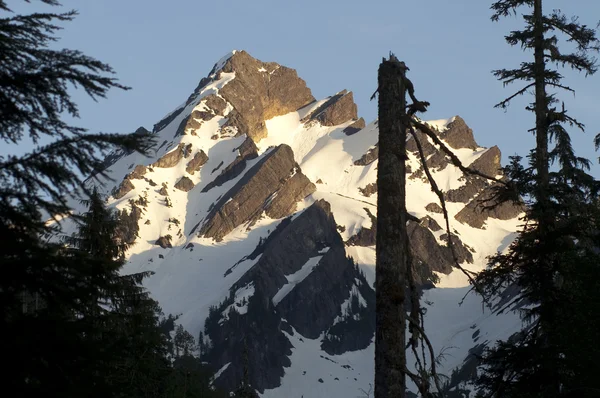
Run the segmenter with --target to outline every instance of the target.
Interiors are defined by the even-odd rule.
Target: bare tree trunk
[[[404,369],[406,365],[405,344],[405,278],[407,267],[408,251],[407,242],[405,190],[405,170],[407,130],[406,121],[406,96],[405,77],[406,67],[391,54],[389,61],[384,59],[380,65],[378,74],[379,106],[379,138],[377,231],[376,244],[376,317],[375,352],[375,379],[374,398],[405,398],[406,385]]]

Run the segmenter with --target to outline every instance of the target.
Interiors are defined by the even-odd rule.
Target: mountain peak
[[[178,321],[200,341],[202,359],[215,369],[214,385],[230,389],[244,378],[242,351],[247,343],[250,383],[266,397],[293,396],[320,396],[343,397],[359,395],[373,380],[375,245],[377,218],[378,121],[367,124],[358,115],[352,92],[345,90],[317,101],[295,70],[280,64],[258,60],[245,51],[233,51],[219,60],[186,101],[153,126],[158,145],[150,159],[135,153],[119,153],[107,159],[108,170],[115,182],[105,181],[101,190],[114,193],[108,204],[117,209],[127,228],[123,239],[131,244],[125,272],[154,271],[144,284],[166,313],[182,314]],[[407,142],[407,207],[412,217],[409,226],[415,276],[425,296],[427,327],[436,330],[431,339],[436,351],[450,345],[449,360],[440,365],[440,371],[449,374],[462,364],[470,349],[485,341],[494,341],[517,329],[518,316],[481,314],[478,298],[469,295],[461,308],[458,303],[469,288],[467,278],[454,270],[443,215],[435,194],[431,191],[413,138]],[[481,211],[478,203],[494,190],[482,177],[466,177],[418,130],[429,171],[446,194],[453,243],[461,265],[472,272],[484,268],[487,256],[509,245],[521,209],[517,207]],[[480,148],[464,119],[457,117],[428,122],[464,165],[495,176],[500,166],[500,148]],[[498,322],[509,323],[509,327],[496,328]]]

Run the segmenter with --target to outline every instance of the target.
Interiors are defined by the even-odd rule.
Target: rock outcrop
[[[120,199],[135,188],[135,187],[128,177],[126,177],[117,188],[113,191],[112,195],[116,200]]]
[[[200,151],[196,153],[192,159],[188,162],[186,166],[186,170],[189,174],[193,175],[193,174],[201,169],[201,168],[209,159],[205,152],[201,149]]]
[[[488,218],[494,218],[502,220],[506,220],[514,218],[523,212],[524,209],[522,205],[517,205],[510,202],[505,202],[501,204],[493,206],[495,203],[495,185],[491,185],[485,189],[468,203],[462,210],[455,215],[455,219],[459,222],[467,224],[475,228],[484,228],[485,223]]]
[[[224,99],[214,94],[210,94],[202,99],[200,103],[190,115],[182,120],[176,132],[175,136],[186,135],[189,131],[192,135],[196,135],[196,131],[201,127],[204,121],[208,121],[218,115],[223,117],[227,104]]]
[[[357,107],[353,99],[353,93],[346,90],[343,90],[330,98],[302,120],[303,122],[307,122],[309,120],[316,120],[325,126],[333,126],[341,124],[351,120],[358,121]]]
[[[181,159],[186,158],[190,155],[192,148],[192,144],[188,144],[180,143],[175,149],[171,151],[164,155],[151,165],[152,167],[163,168],[168,168],[173,167],[178,164]]]
[[[279,218],[295,210],[297,202],[317,189],[302,172],[295,161],[292,149],[286,145],[280,145],[267,154],[242,177],[238,183],[227,192],[214,207],[208,215],[207,220],[199,231],[200,235],[209,238],[213,238],[219,241],[236,227],[244,223],[255,221],[262,216],[263,210],[270,217]]]
[[[245,169],[248,161],[258,157],[258,149],[252,139],[249,136],[242,144],[241,146],[236,149],[238,151],[238,155],[231,164],[230,164],[212,181],[203,188],[202,192],[206,192],[215,187],[220,186],[226,182],[240,175]]]
[[[155,243],[155,245],[157,245],[164,249],[168,248],[172,248],[172,246],[171,242],[172,238],[171,235],[167,235],[159,237]]]
[[[360,193],[364,196],[366,197],[370,197],[372,195],[377,193],[378,189],[377,182],[372,183],[368,184],[363,188],[359,188]]]
[[[188,177],[184,176],[183,176],[175,183],[174,188],[178,189],[182,191],[187,192],[191,190],[194,186],[194,184]]]
[[[250,372],[251,384],[261,392],[266,388],[277,386],[287,364],[291,346],[282,331],[292,332],[291,326],[304,336],[316,338],[326,329],[331,337],[326,344],[327,350],[331,352],[344,348],[355,350],[366,348],[370,344],[374,329],[374,292],[353,262],[346,257],[343,243],[336,229],[336,224],[328,203],[320,199],[292,221],[284,221],[259,249],[261,256],[257,263],[232,287],[230,298],[234,298],[237,290],[253,288],[253,294],[247,301],[248,310],[241,313],[232,308],[225,319],[216,316],[207,320],[205,329],[209,334],[214,347],[208,353],[209,360],[219,366],[232,363],[216,381],[217,385],[237,385],[243,375],[242,361],[232,361],[243,353],[243,335],[250,334],[252,338],[246,338],[250,363],[249,368],[262,369],[261,372]],[[362,318],[361,327],[365,333],[347,338],[337,339],[340,327],[332,330],[337,317],[343,316],[341,306],[348,299],[355,284],[366,303],[366,311],[372,315]],[[315,264],[307,276],[287,289],[289,278],[311,262]],[[224,302],[213,314],[219,314],[232,304],[231,300]],[[265,360],[271,365],[264,369]],[[351,319],[357,321],[357,317],[350,315]]]
[[[120,199],[135,188],[135,187],[131,180],[136,179],[143,179],[147,171],[146,167],[142,165],[137,165],[132,172],[126,175],[124,179],[118,187],[113,191],[112,195],[116,200]]]
[[[421,224],[414,222],[409,222],[408,229],[409,239],[413,257],[414,267],[419,273],[427,275],[432,271],[435,271],[447,274],[451,272],[454,265],[451,249],[447,246],[439,243],[433,234],[430,229]],[[470,251],[466,248],[458,237],[453,236],[453,243],[460,263],[464,262],[473,263],[473,257]]]
[[[501,172],[501,154],[500,150],[497,146],[493,146],[485,151],[482,155],[469,165],[469,167],[482,173],[488,176],[494,177]]]
[[[477,149],[478,145],[474,138],[472,129],[468,127],[463,119],[459,116],[455,116],[454,120],[447,125],[447,130],[443,131],[440,136],[449,146],[455,149],[464,148]]]
[[[367,126],[366,125],[364,118],[361,117],[350,125],[344,129],[344,133],[349,136],[354,134],[363,129]]]
[[[366,166],[378,159],[379,146],[378,142],[374,148],[369,149],[361,158],[355,161],[354,160],[354,165],[361,166]]]
[[[440,213],[443,213],[443,210],[439,204],[437,203],[432,202],[425,206],[425,209],[430,212],[442,214]]]
[[[315,100],[310,90],[302,79],[298,77],[295,70],[273,63],[262,62],[252,57],[244,51],[239,51],[227,60],[221,71],[223,73],[235,72],[236,77],[220,90],[220,95],[233,106],[234,110],[229,115],[228,126],[237,128],[238,134],[246,134],[256,142],[265,137],[267,133],[265,121],[274,117],[294,111],[307,105]]]

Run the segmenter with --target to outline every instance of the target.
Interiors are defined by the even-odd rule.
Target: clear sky
[[[433,104],[424,119],[439,119],[459,115],[472,127],[480,146],[498,145],[503,151],[503,164],[512,153],[526,154],[535,141],[527,130],[533,126],[533,115],[524,110],[527,101],[515,102],[507,113],[492,107],[519,86],[505,88],[490,74],[493,69],[513,67],[532,57],[505,43],[503,37],[508,31],[521,26],[521,19],[512,18],[496,23],[490,21],[490,0],[399,0],[391,1],[319,0],[287,1],[283,0],[225,1],[173,0],[108,0],[96,1],[62,0],[64,10],[77,9],[80,14],[75,21],[64,25],[59,46],[79,49],[113,66],[121,82],[134,88],[127,92],[111,91],[107,99],[96,103],[86,99],[82,93],[75,94],[81,106],[81,119],[78,124],[95,132],[130,132],[142,125],[149,129],[164,115],[183,102],[219,58],[233,49],[245,50],[260,60],[273,61],[294,68],[307,83],[316,98],[322,98],[344,89],[353,91],[361,115],[369,122],[377,116],[376,102],[368,99],[376,88],[378,63],[392,51],[411,68],[409,76],[415,85],[417,96]],[[567,72],[566,83],[577,90],[576,96],[566,93],[562,97],[571,113],[587,125],[587,134],[573,131],[573,140],[579,154],[594,160],[593,174],[600,178],[600,169],[593,146],[593,136],[600,131],[600,73],[587,79]],[[595,27],[600,17],[600,0],[544,0],[546,11],[560,7],[565,13],[579,15],[582,22]],[[19,11],[46,10],[37,0],[28,5],[20,0],[9,0],[8,5]]]

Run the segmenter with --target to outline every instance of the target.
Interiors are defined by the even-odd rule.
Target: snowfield
[[[136,165],[150,165],[180,144],[192,144],[192,156],[169,168],[154,168],[144,176],[157,185],[142,179],[131,180],[136,188],[119,200],[110,199],[109,206],[120,210],[128,208],[130,200],[147,194],[148,204],[139,222],[139,237],[129,252],[124,272],[154,271],[154,275],[145,280],[145,285],[159,302],[165,313],[180,314],[179,322],[196,338],[203,329],[210,307],[217,305],[229,295],[229,289],[261,258],[245,259],[275,228],[280,221],[264,216],[253,225],[240,225],[219,242],[201,237],[191,231],[205,220],[212,206],[232,187],[275,145],[289,144],[301,171],[316,185],[317,191],[299,203],[295,217],[317,200],[323,199],[330,203],[337,224],[345,228],[340,234],[344,242],[363,228],[370,228],[372,221],[365,209],[376,215],[377,194],[366,197],[358,190],[376,181],[377,160],[366,166],[358,166],[353,163],[378,143],[377,121],[373,122],[357,133],[348,136],[343,131],[352,121],[336,126],[323,126],[315,121],[302,123],[303,118],[327,100],[318,101],[304,108],[266,121],[268,136],[257,143],[260,157],[250,161],[239,176],[205,192],[200,191],[239,155],[237,149],[247,137],[223,133],[222,128],[232,107],[228,106],[224,116],[216,116],[193,132],[176,137],[175,133],[183,120],[195,110],[204,110],[204,98],[211,94],[219,95],[219,91],[235,78],[235,73],[223,73],[216,80],[216,75],[232,53],[218,62],[212,75],[215,80],[168,116],[178,115],[156,134],[160,147],[150,159],[136,154],[125,155],[107,170],[114,181],[89,181],[108,195]],[[495,314],[483,306],[480,298],[470,291],[469,283],[462,272],[455,270],[449,275],[438,274],[440,280],[436,287],[425,292],[422,301],[427,310],[425,326],[436,353],[445,355],[438,372],[447,375],[462,364],[470,349],[479,344],[505,339],[520,328],[521,322],[515,313]],[[290,368],[286,368],[280,387],[263,392],[262,397],[360,397],[370,390],[374,375],[374,346],[336,356],[326,354],[320,347],[322,337],[308,340],[295,330],[293,334],[286,334],[293,346]],[[474,250],[474,264],[462,264],[467,270],[476,272],[485,268],[487,256],[506,249],[519,227],[519,219],[506,220],[488,219],[484,230],[455,221],[453,216],[464,207],[465,203],[448,203],[452,230]],[[407,208],[416,217],[430,216],[440,225],[445,225],[443,215],[426,211],[425,205],[439,202],[428,184],[421,179],[408,179],[407,184]],[[346,246],[346,252],[362,269],[370,285],[375,279],[375,247]],[[272,299],[276,305],[317,266],[325,250],[319,256],[313,257],[296,273],[286,276],[288,282]],[[455,189],[466,183],[457,167],[451,165],[432,174],[443,190]],[[251,284],[237,290],[231,308],[243,315],[247,310],[247,299],[255,293]],[[194,175],[186,174],[186,163],[201,149],[208,155],[208,162]],[[486,148],[463,149],[455,151],[462,162],[468,166],[485,152]],[[175,184],[185,174],[196,186],[187,193],[174,188]],[[162,249],[154,243],[158,237],[172,235],[172,249]],[[434,128],[443,131],[453,119],[428,121]],[[165,182],[172,207],[167,207],[158,190]],[[409,163],[414,171],[419,167],[417,160],[411,153]],[[215,372],[215,380],[227,369],[228,364]],[[408,364],[413,367],[414,359],[409,356]],[[178,225],[169,220],[178,219]]]

